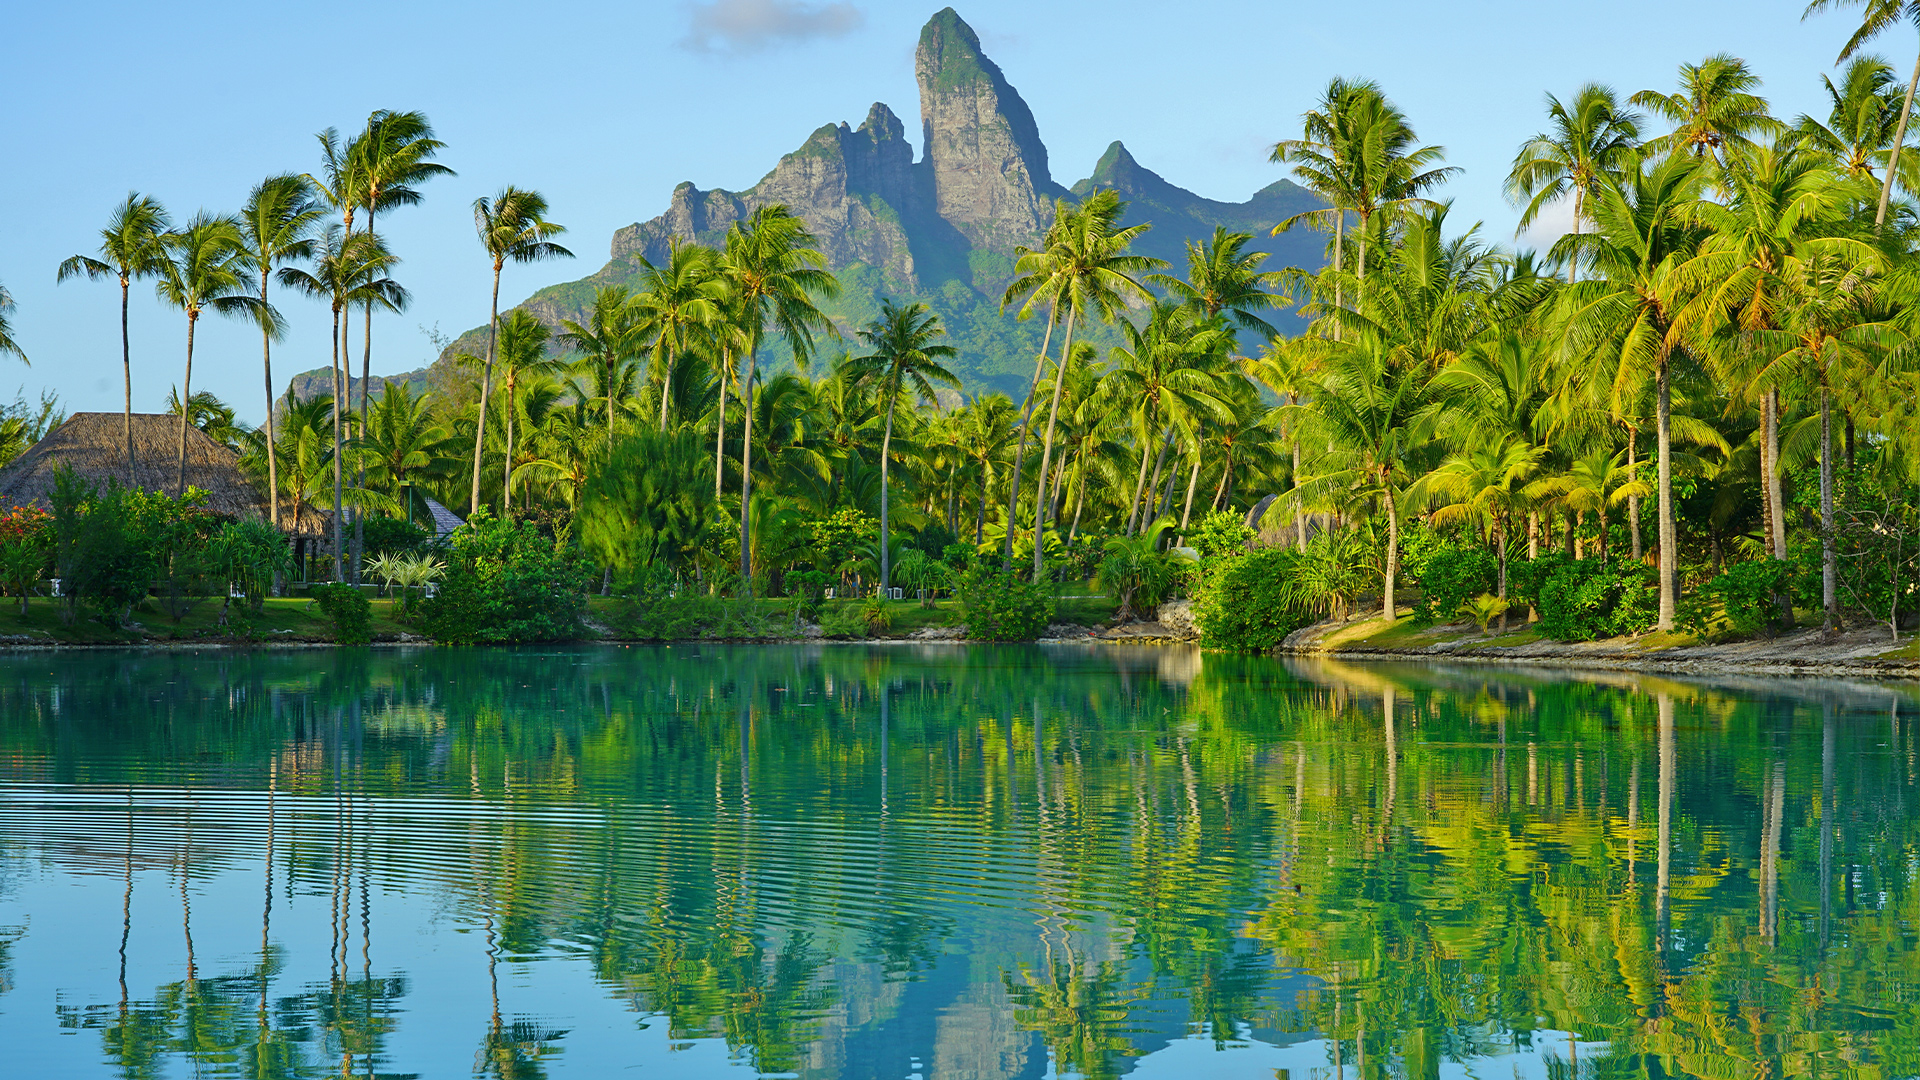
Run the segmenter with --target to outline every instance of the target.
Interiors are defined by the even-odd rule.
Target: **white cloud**
[[[802,0],[709,0],[691,6],[689,31],[679,44],[693,51],[712,53],[745,53],[814,39],[841,37],[863,26],[866,13],[850,2],[807,3]]]

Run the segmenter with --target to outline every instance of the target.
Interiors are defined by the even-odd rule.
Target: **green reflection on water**
[[[402,1075],[391,1046],[411,1001],[437,990],[396,965],[415,926],[374,927],[370,889],[442,895],[479,938],[491,1011],[461,1046],[473,1073],[530,1078],[567,1059],[569,1020],[500,988],[502,967],[584,962],[601,988],[677,1040],[721,1038],[759,1071],[833,1075],[959,1075],[1122,1074],[1181,1036],[1305,1045],[1341,1075],[1437,1077],[1444,1063],[1528,1053],[1562,1076],[1912,1076],[1920,1071],[1912,698],[1905,688],[1801,680],[1714,684],[1472,668],[1303,665],[1177,651],[945,647],[41,654],[0,657],[0,776],[9,786],[0,842],[111,889],[171,873],[190,948],[196,884],[252,871],[259,881],[260,958],[247,970],[195,971],[156,989],[93,988],[60,1004],[63,1025],[97,1032],[103,1057],[125,1076],[161,1075],[173,1061],[231,1076]],[[275,894],[328,906],[327,976],[293,981],[271,923]],[[8,984],[9,933],[0,926],[0,989]]]

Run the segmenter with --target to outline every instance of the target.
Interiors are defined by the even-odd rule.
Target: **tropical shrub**
[[[372,640],[371,602],[363,591],[349,583],[314,585],[312,592],[314,602],[329,623],[334,641],[339,644],[366,644]]]
[[[1189,545],[1197,550],[1202,558],[1215,558],[1243,554],[1258,533],[1246,526],[1243,515],[1229,511],[1216,511],[1206,515],[1188,537]]]
[[[855,639],[867,637],[868,623],[863,610],[857,609],[850,604],[841,604],[824,611],[820,620],[821,635],[831,638]]]
[[[1509,610],[1510,604],[1508,600],[1499,597],[1490,592],[1485,592],[1469,600],[1463,602],[1457,610],[1472,620],[1483,634],[1488,631],[1492,622],[1502,616]]]
[[[731,532],[714,502],[711,460],[696,433],[644,430],[618,441],[606,459],[586,477],[574,523],[586,552],[627,581],[637,580],[647,568],[656,566],[677,570],[686,569],[708,549],[710,542],[723,542]],[[725,553],[716,553],[724,565]]]
[[[861,618],[868,636],[874,636],[885,632],[892,627],[892,619],[885,601],[880,599],[870,599],[862,607]]]
[[[84,603],[109,625],[120,625],[160,582],[176,618],[185,614],[182,599],[199,569],[198,556],[212,520],[201,508],[207,493],[191,488],[179,498],[123,487],[111,478],[102,489],[65,467],[58,471],[50,494],[53,565],[69,603],[68,618]]]
[[[291,571],[293,559],[286,537],[269,523],[255,519],[226,522],[209,538],[205,553],[206,566],[209,571],[243,593],[247,601],[243,610],[259,614],[277,578]],[[220,624],[228,624],[232,613],[231,596],[233,589],[228,588],[222,603]]]
[[[412,554],[427,547],[433,535],[426,529],[404,519],[371,514],[364,519],[363,552],[370,557],[391,554]]]
[[[1658,618],[1657,578],[1653,569],[1638,561],[1594,560],[1564,560],[1539,589],[1540,633],[1559,641],[1584,641],[1636,633],[1651,627]]]
[[[1770,558],[1731,564],[1700,587],[1698,597],[1705,603],[1690,605],[1687,629],[1697,634],[1711,630],[1713,607],[1717,606],[1719,615],[1729,631],[1742,635],[1779,629],[1782,616],[1780,599],[1790,591],[1795,570],[1794,563]]]
[[[1186,580],[1185,569],[1191,562],[1189,558],[1159,551],[1160,543],[1171,526],[1171,519],[1163,519],[1135,537],[1116,537],[1106,541],[1102,558],[1095,576],[1096,584],[1118,602],[1117,619],[1123,620],[1152,609],[1171,596]]]
[[[1454,616],[1477,595],[1495,592],[1498,582],[1498,565],[1495,556],[1484,549],[1442,545],[1433,549],[1426,557],[1417,578],[1421,591],[1420,599],[1412,606],[1415,622],[1428,624]]]
[[[483,509],[448,538],[445,578],[436,596],[420,604],[420,627],[436,641],[454,644],[488,644],[567,640],[581,637],[586,588],[594,574],[556,541],[543,535],[535,525],[497,519]]]
[[[22,616],[26,614],[31,593],[48,566],[52,545],[51,515],[36,507],[15,507],[0,517],[0,584],[19,598]]]
[[[980,641],[1005,642],[1034,641],[1044,633],[1055,613],[1055,601],[1050,584],[1028,582],[1010,571],[1000,569],[989,562],[977,566],[962,579],[960,590],[967,638]]]
[[[1193,616],[1204,646],[1243,652],[1266,652],[1278,647],[1288,634],[1314,621],[1316,613],[1311,606],[1302,604],[1297,580],[1307,556],[1291,548],[1269,548],[1211,561],[1193,599]]]

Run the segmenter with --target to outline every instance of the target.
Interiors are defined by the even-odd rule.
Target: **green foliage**
[[[941,560],[951,568],[964,571],[971,566],[976,556],[974,546],[969,542],[957,540],[943,547],[940,554]]]
[[[1314,621],[1315,610],[1302,602],[1297,582],[1308,556],[1292,548],[1268,548],[1225,558],[1209,565],[1194,598],[1193,615],[1205,647],[1244,652],[1267,652],[1279,646],[1288,634]]]
[[[575,520],[583,545],[598,561],[630,579],[654,565],[680,571],[690,566],[716,525],[724,526],[713,499],[712,465],[698,433],[690,430],[663,433],[645,429],[619,441],[605,461],[588,474]]]
[[[0,518],[0,584],[20,599],[22,613],[26,613],[28,598],[49,564],[53,535],[50,515],[36,507],[16,507]]]
[[[372,639],[371,602],[362,589],[349,584],[338,583],[317,585],[312,589],[314,603],[330,624],[335,643],[353,645],[369,643]]]
[[[1382,578],[1382,546],[1371,537],[1355,530],[1338,530],[1314,536],[1304,551],[1294,574],[1286,583],[1290,605],[1296,609],[1342,619],[1361,595]]]
[[[962,579],[960,590],[967,637],[976,641],[1007,642],[1034,641],[1044,633],[1055,613],[1055,599],[1049,584],[1030,582],[989,562],[976,567]]]
[[[1417,577],[1421,590],[1421,597],[1412,608],[1416,623],[1429,624],[1458,613],[1478,594],[1495,592],[1498,579],[1498,565],[1494,554],[1478,547],[1466,548],[1444,543],[1427,553]]]
[[[1491,623],[1509,610],[1510,604],[1508,600],[1496,596],[1490,592],[1485,592],[1461,604],[1457,610],[1472,619],[1483,634],[1488,631]]]
[[[244,609],[258,613],[277,578],[290,572],[293,567],[293,559],[286,537],[269,523],[255,519],[227,522],[216,530],[207,543],[205,555],[207,569],[239,589],[248,598]],[[231,606],[230,597],[223,608],[223,620]]]
[[[449,537],[445,579],[436,596],[421,603],[420,627],[437,642],[456,644],[493,644],[566,640],[581,637],[585,590],[594,574],[556,541],[543,536],[535,526],[495,518],[483,509]]]
[[[894,569],[894,581],[911,595],[919,595],[923,607],[932,608],[938,592],[951,586],[952,573],[944,564],[929,557],[925,551],[917,548],[906,551]]]
[[[1641,632],[1653,625],[1659,615],[1655,572],[1644,564],[1621,560],[1593,560],[1563,560],[1540,587],[1538,605],[1541,615],[1540,632],[1558,641],[1583,641]]]
[[[867,600],[860,611],[861,619],[869,636],[880,635],[892,627],[892,617],[884,600],[875,598]]]
[[[1781,599],[1791,587],[1795,566],[1790,562],[1768,558],[1730,565],[1703,585],[1690,603],[1683,605],[1682,620],[1686,629],[1695,634],[1705,634],[1714,627],[1714,607],[1730,632],[1743,635],[1778,629],[1781,621]]]
[[[432,539],[432,534],[427,530],[405,519],[376,515],[367,515],[364,521],[364,553],[370,557],[391,554],[411,554],[424,549]]]
[[[1248,545],[1258,534],[1245,524],[1243,515],[1229,511],[1216,511],[1206,515],[1189,534],[1188,542],[1206,559],[1238,555],[1247,551]]]
[[[844,506],[827,517],[810,523],[808,527],[817,568],[837,574],[861,560],[878,543],[878,523],[876,519],[854,508]]]
[[[179,498],[119,486],[111,479],[103,490],[64,467],[57,472],[51,494],[54,566],[70,607],[84,603],[110,625],[122,623],[163,577],[173,598],[183,595],[211,520],[201,509],[206,493],[192,488]],[[185,613],[175,604],[176,618]]]
[[[1137,612],[1151,610],[1173,594],[1177,586],[1183,582],[1182,565],[1190,560],[1158,550],[1161,541],[1171,526],[1171,519],[1163,518],[1141,534],[1133,537],[1115,537],[1107,540],[1095,577],[1097,585],[1119,602],[1118,618],[1124,619]]]
[[[863,610],[844,603],[825,610],[821,616],[820,625],[823,636],[832,638],[853,639],[864,638],[868,632],[868,623]]]

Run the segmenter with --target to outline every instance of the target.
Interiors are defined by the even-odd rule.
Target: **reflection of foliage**
[[[1051,964],[1045,972],[1022,968],[1019,973],[1003,976],[1008,995],[1015,1007],[1014,1018],[1022,1027],[1039,1033],[1054,1054],[1054,1065],[1060,1074],[1076,1074],[1095,1080],[1119,1076],[1126,1071],[1119,1063],[1139,1054],[1131,1036],[1137,1033],[1129,1018],[1129,1007],[1147,997],[1149,988],[1127,983],[1124,965],[1110,962],[1090,964],[1069,953],[1066,962]]]

